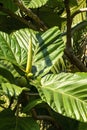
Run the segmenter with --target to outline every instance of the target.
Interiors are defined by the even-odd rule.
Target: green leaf
[[[13,3],[13,0],[0,0],[0,3],[2,3],[4,7],[10,9],[10,10],[15,11],[17,10],[17,6]]]
[[[16,117],[14,116],[12,111],[10,110],[4,110],[6,111],[2,111],[0,114],[0,129],[3,130],[7,130],[5,129],[10,130],[40,130],[39,127],[40,126],[36,123],[37,122],[32,119],[33,118],[27,117]]]
[[[22,28],[29,27],[26,25],[22,22],[17,19],[12,17],[8,17],[8,15],[1,15],[0,13],[0,31],[6,32],[10,34],[12,32],[15,30],[20,30],[18,29]],[[7,2],[7,1],[6,0],[6,2]]]
[[[33,51],[34,53],[34,48],[36,45],[36,37],[35,34],[37,33],[29,29],[21,29],[19,30],[14,32],[10,34],[4,33],[5,32],[0,32],[0,59],[3,60],[3,59],[8,61],[15,65],[15,69],[16,67],[18,71],[18,68],[22,70],[23,71],[25,71],[24,65],[26,64],[27,58],[28,47],[29,43],[29,39],[30,35],[32,35],[33,43],[34,44],[33,47]]]
[[[52,73],[54,74],[58,74],[59,72],[63,72],[67,69],[66,68],[63,58],[62,57],[59,59],[58,60],[53,66],[51,70]]]
[[[65,46],[61,37],[61,34],[59,28],[58,30],[58,26],[57,28],[56,26],[48,30],[44,33],[41,35],[37,35],[38,43],[36,45],[33,56],[33,66],[35,70],[36,68],[36,75],[41,75],[39,74],[43,75],[45,73],[49,72],[55,63],[62,57]]]
[[[26,64],[26,50],[22,47],[20,47],[20,41],[17,41],[17,38],[13,35],[9,35],[3,32],[0,32],[0,59],[3,59],[9,61],[14,64],[20,66],[24,64],[25,62]]]
[[[33,65],[32,70],[33,72],[36,76],[43,73],[47,73],[58,60],[59,59],[62,57],[64,49],[64,45],[63,41],[61,37],[60,30],[59,31],[58,27],[54,27],[48,30],[44,33],[42,35],[38,33],[28,29],[22,29],[12,33],[10,35],[6,34],[8,33],[0,32],[0,59],[3,59],[8,61],[17,66],[22,70],[25,71],[25,69],[24,67],[26,63],[27,58],[28,46],[30,35],[32,36],[32,41],[33,47],[32,54],[33,52],[32,65]],[[55,50],[56,48],[56,52]]]
[[[14,83],[14,77],[11,73],[11,72],[6,69],[5,69],[1,67],[0,68],[0,75],[9,80],[10,83]]]
[[[43,103],[44,102],[40,99],[35,99],[32,101],[33,100],[29,101],[28,105],[23,109],[24,114],[26,112],[28,112],[34,107],[39,104]]]
[[[2,83],[1,86],[2,89],[4,94],[8,96],[8,97],[12,96],[16,97],[20,95],[23,90],[28,90],[26,88],[22,88],[16,85],[8,83]]]
[[[74,74],[70,73],[61,73],[59,74],[49,74],[42,78],[42,79],[40,83],[41,84],[37,83],[37,87],[39,91],[39,95],[40,94],[42,99],[49,104],[50,107],[55,111],[63,115],[80,121],[87,122],[87,73],[78,73]]]
[[[78,130],[87,130],[87,123],[79,123],[79,125]]]
[[[76,12],[77,11],[78,11],[83,8],[86,8],[86,0],[78,0],[77,4],[76,5],[71,7],[70,9],[71,13],[72,14]],[[83,22],[81,21],[86,20],[86,12],[81,12],[83,13],[79,13],[76,15],[75,16],[73,19],[72,25],[76,25],[78,23]],[[65,17],[66,17],[66,12],[65,10],[62,16]],[[74,1],[71,2],[69,2],[73,5],[73,2]],[[74,2],[74,3],[75,3],[76,2]]]
[[[24,4],[27,8],[38,8],[44,5],[45,5],[48,0],[36,0],[38,1],[34,0],[22,0]]]
[[[14,66],[14,65],[9,62],[5,60],[0,60],[0,68],[4,68],[4,69],[9,71],[14,77],[19,77],[20,76],[18,72],[16,70]],[[7,77],[7,78],[11,79],[8,77]],[[4,73],[3,75],[5,75]],[[7,73],[6,75],[8,75]],[[5,73],[6,73],[6,72],[5,71]]]

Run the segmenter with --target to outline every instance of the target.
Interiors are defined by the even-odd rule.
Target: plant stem
[[[48,30],[47,29],[47,28],[44,23],[44,22],[40,20],[40,19],[36,14],[32,12],[32,10],[26,8],[20,0],[14,0],[14,2],[20,9],[20,10],[26,14],[31,18],[40,26],[41,30],[42,31]]]
[[[32,25],[33,24],[28,22],[28,21],[21,17],[17,15],[10,10],[4,7],[0,6],[0,11],[1,11],[16,19],[20,21],[26,25],[30,28],[34,29],[35,30],[37,29]]]
[[[81,61],[74,55],[71,41],[71,35],[72,37],[71,33],[71,29],[72,21],[75,15],[81,12],[82,11],[86,11],[86,9],[84,10],[80,10],[78,13],[78,11],[72,15],[71,14],[69,4],[69,0],[64,0],[65,7],[67,15],[67,37],[66,48],[64,52],[67,57],[69,58],[70,62],[74,64],[75,66],[76,64],[76,66],[79,70],[83,72],[87,72],[87,69]]]
[[[64,0],[65,7],[67,15],[67,36],[66,49],[67,47],[69,51],[70,50],[72,49],[71,40],[71,16],[69,4],[69,0]]]
[[[55,125],[58,130],[62,130],[62,129],[56,120],[50,116],[46,115],[42,115],[38,116],[35,110],[36,109],[32,109],[32,115],[34,119],[39,120],[45,120],[49,121],[53,124]]]
[[[65,48],[64,54],[65,52],[65,55],[69,58],[70,62],[74,65],[82,72],[87,72],[87,69],[81,61],[72,53],[66,49]]]
[[[28,52],[27,59],[26,71],[27,75],[29,73],[31,73],[32,65],[32,38],[30,35],[29,42]]]

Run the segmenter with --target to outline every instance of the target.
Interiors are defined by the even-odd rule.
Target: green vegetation
[[[85,0],[35,0],[0,0],[0,130],[87,130],[87,59],[87,37],[86,39],[87,33],[87,1]]]

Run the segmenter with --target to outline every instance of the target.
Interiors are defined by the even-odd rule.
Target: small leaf
[[[1,87],[5,95],[9,96],[13,96],[16,97],[20,95],[23,90],[28,90],[26,88],[22,88],[16,85],[8,83],[3,83],[2,82]]]
[[[44,5],[45,5],[48,0],[36,0],[38,1],[34,0],[22,0],[24,4],[27,8],[38,8]]]

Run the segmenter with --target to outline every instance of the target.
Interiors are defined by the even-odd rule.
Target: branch
[[[83,72],[87,72],[87,69],[84,65],[73,53],[72,45],[71,40],[71,30],[72,20],[75,15],[83,11],[87,10],[87,9],[79,9],[81,10],[76,12],[71,16],[69,4],[69,0],[64,0],[65,8],[66,8],[67,18],[67,39],[66,48],[64,52],[67,57],[69,58],[70,62],[74,64],[79,70]]]
[[[84,65],[74,54],[69,51],[70,50],[65,49],[64,54],[65,52],[65,55],[69,58],[70,62],[76,66],[81,72],[87,72],[87,69]]]
[[[14,2],[20,9],[20,10],[26,14],[36,22],[41,28],[41,30],[45,31],[46,29],[47,31],[47,28],[43,22],[44,21],[41,21],[39,17],[29,9],[28,9],[24,6],[20,0],[14,0]]]
[[[17,15],[10,10],[6,8],[5,8],[2,6],[0,6],[0,11],[1,11],[16,19],[20,21],[26,25],[30,28],[34,29],[35,31],[36,29],[33,25],[23,18]]]
[[[69,48],[67,49],[72,50],[71,39],[71,16],[69,4],[69,0],[64,0],[65,7],[67,15],[67,37],[66,48]]]
[[[73,21],[73,19],[76,15],[80,13],[87,12],[87,8],[83,8],[76,11],[76,12],[71,15],[71,21]]]
[[[54,124],[57,128],[58,130],[62,130],[59,124],[57,124],[59,123],[55,121],[55,119],[50,116],[46,115],[42,115],[38,116],[35,110],[36,109],[32,109],[32,115],[34,119],[39,120],[47,120]]]

